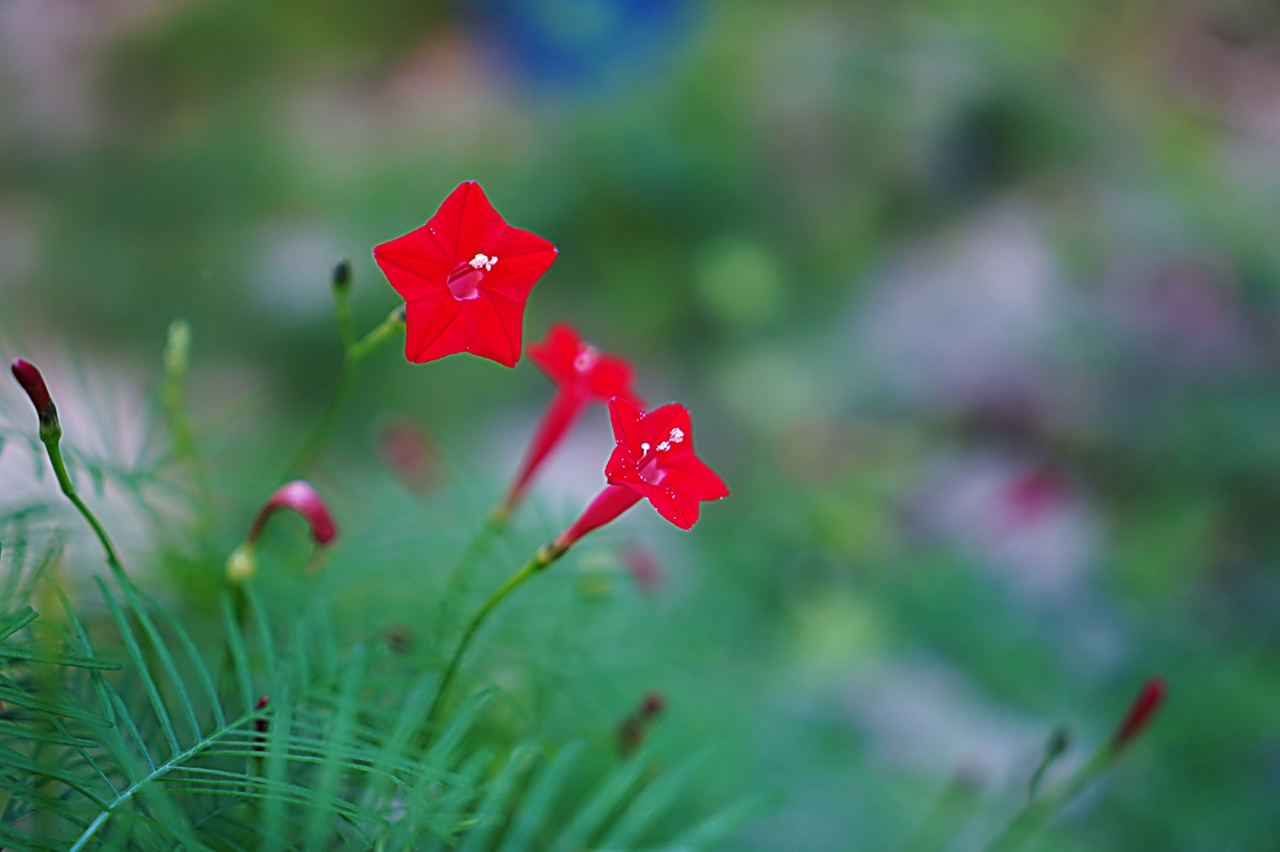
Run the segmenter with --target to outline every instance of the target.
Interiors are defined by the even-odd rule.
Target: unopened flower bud
[[[1053,730],[1046,742],[1044,751],[1038,764],[1028,783],[1028,792],[1030,797],[1034,798],[1047,771],[1070,746],[1071,734],[1068,728],[1060,725]]]
[[[253,724],[256,735],[256,743],[254,749],[259,751],[263,749],[266,735],[269,729],[269,720],[264,716],[255,719]],[[269,702],[269,696],[263,695],[255,702],[254,711],[260,711],[266,708]]]
[[[36,366],[22,359],[16,359],[11,366],[11,372],[30,399],[38,415],[41,440],[55,439],[61,436],[61,429],[56,409],[41,373]]]
[[[1052,731],[1046,742],[1044,756],[1046,760],[1052,760],[1062,755],[1069,748],[1071,740],[1071,734],[1069,729],[1064,726],[1059,726]]]
[[[175,319],[169,326],[167,335],[166,344],[163,351],[163,362],[168,375],[179,380],[186,374],[188,367],[191,343],[191,333],[189,325],[183,319]]]
[[[352,272],[350,260],[346,258],[342,258],[333,268],[331,280],[334,289],[340,291],[349,290]]]
[[[226,561],[226,571],[228,579],[234,584],[239,584],[253,578],[256,573],[257,565],[253,546],[246,543],[237,548]]]
[[[1139,692],[1129,710],[1114,734],[1111,745],[1113,749],[1121,749],[1134,739],[1150,722],[1156,711],[1163,702],[1166,691],[1166,683],[1163,677],[1154,677],[1145,684]]]
[[[665,706],[665,698],[660,692],[654,691],[645,695],[636,711],[622,721],[618,729],[619,751],[624,756],[634,751],[643,741],[652,723],[661,713]]]
[[[643,699],[640,710],[640,716],[647,720],[652,719],[661,713],[665,707],[666,700],[664,695],[656,690],[647,694]]]
[[[287,508],[299,513],[308,522],[313,540],[320,546],[328,545],[337,535],[337,529],[327,506],[313,487],[303,480],[294,480],[283,485],[275,491],[258,512],[246,538],[246,543],[251,546],[256,542],[268,518],[278,509]]]

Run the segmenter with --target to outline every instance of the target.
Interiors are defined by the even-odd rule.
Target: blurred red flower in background
[[[520,469],[504,501],[504,507],[510,509],[519,502],[537,469],[572,426],[586,406],[592,402],[607,403],[612,397],[620,397],[642,407],[643,402],[632,388],[633,369],[628,362],[617,356],[602,354],[593,346],[585,342],[571,326],[561,323],[551,327],[544,342],[529,344],[528,355],[557,385],[557,391],[536,432]]]

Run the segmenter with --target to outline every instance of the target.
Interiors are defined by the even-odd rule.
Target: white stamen
[[[671,429],[669,437],[671,442],[676,443],[681,443],[684,439],[684,433],[680,428],[676,427]]]
[[[643,453],[647,454],[649,452],[651,445],[646,442],[642,442],[640,446]]]
[[[579,352],[574,361],[573,368],[578,372],[585,372],[591,369],[595,364],[598,358],[598,351],[593,346],[587,345]]]
[[[473,259],[469,261],[469,265],[474,269],[483,269],[489,272],[498,260],[497,256],[490,257],[482,253],[477,253]]]
[[[670,449],[671,445],[669,441],[663,441],[657,445],[657,449],[664,452]]]

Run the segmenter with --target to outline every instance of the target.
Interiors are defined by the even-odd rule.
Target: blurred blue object
[[[689,5],[685,0],[459,0],[466,19],[481,26],[486,35],[498,39],[521,77],[533,85],[590,92],[631,83],[660,68],[688,31]]]

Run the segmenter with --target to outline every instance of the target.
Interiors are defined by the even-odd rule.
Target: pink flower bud
[[[1114,734],[1111,746],[1116,749],[1122,748],[1135,738],[1148,724],[1163,701],[1166,691],[1166,683],[1163,677],[1154,677],[1145,684],[1139,692],[1129,710]]]
[[[319,546],[326,546],[336,537],[337,529],[326,504],[310,484],[301,480],[294,480],[283,485],[265,502],[255,518],[246,538],[246,543],[251,546],[256,542],[268,518],[277,510],[283,508],[291,509],[301,515],[309,524],[312,537]]]

